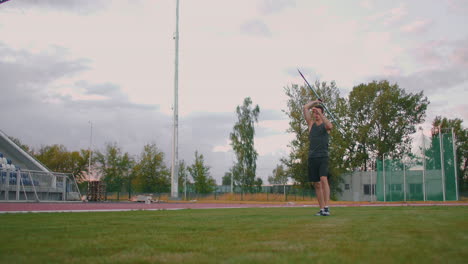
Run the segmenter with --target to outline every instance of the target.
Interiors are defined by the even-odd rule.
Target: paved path
[[[229,208],[263,208],[286,207],[318,207],[317,204],[289,202],[275,203],[205,203],[201,202],[191,203],[176,202],[162,203],[155,203],[149,204],[129,202],[91,202],[87,203],[81,202],[55,202],[51,203],[43,202],[39,203],[19,202],[0,202],[0,213],[17,213],[40,212],[95,212],[118,211],[149,210],[169,210],[192,209],[206,209]],[[393,203],[366,203],[334,202],[330,207],[342,207],[379,206],[468,206],[468,202],[437,202]]]

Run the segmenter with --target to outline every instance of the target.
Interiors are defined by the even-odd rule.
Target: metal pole
[[[459,197],[458,190],[458,184],[457,167],[457,162],[456,147],[455,140],[456,140],[453,126],[451,129],[452,135],[453,153],[454,164],[455,180],[456,199],[458,202]]]
[[[404,192],[404,199],[405,203],[407,199],[406,196],[406,167],[404,163],[403,164],[403,174],[404,172],[403,176],[404,184],[403,188]]]
[[[386,186],[385,171],[385,156],[383,153],[383,158],[382,162],[383,166],[383,189],[384,199],[384,203],[386,200]]]
[[[423,151],[423,200],[426,201],[426,185],[425,181],[426,167],[426,158],[425,141],[425,137],[423,131],[424,130],[420,130],[422,131],[422,135]]]
[[[187,169],[185,172],[184,188],[184,199],[187,200]]]
[[[89,155],[88,172],[88,188],[86,196],[87,201],[88,200],[88,196],[90,193],[90,189],[91,173],[91,169],[92,151],[92,136],[93,126],[91,121],[89,121],[90,125],[90,138]]]
[[[446,199],[445,186],[445,173],[444,166],[443,149],[443,143],[442,139],[441,126],[439,126],[439,134],[440,150],[441,168],[442,181],[442,185],[443,201],[447,200]]]
[[[231,176],[231,193],[233,193],[233,174],[234,174],[232,171]]]
[[[373,188],[372,181],[372,169],[371,167],[370,176],[370,199],[371,203],[373,201],[372,198],[373,193],[372,188]]]
[[[172,155],[171,178],[171,198],[178,198],[178,70],[179,48],[179,0],[176,0],[176,29],[174,37],[175,43],[175,69],[174,88],[173,125],[173,134]]]

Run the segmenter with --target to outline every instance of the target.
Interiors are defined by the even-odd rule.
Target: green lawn
[[[468,207],[457,206],[447,207],[378,207],[332,208],[332,217],[313,217],[317,208],[270,208],[155,211],[77,213],[52,213],[0,214],[0,263],[195,263],[425,263],[466,263],[468,256]]]

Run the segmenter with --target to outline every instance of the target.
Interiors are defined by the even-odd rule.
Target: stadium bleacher
[[[0,201],[53,201],[80,200],[81,196],[74,176],[70,173],[61,173],[53,172],[49,169],[32,155],[24,150],[14,142],[10,137],[0,130]]]

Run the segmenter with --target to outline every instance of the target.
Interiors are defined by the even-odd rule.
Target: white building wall
[[[338,199],[344,201],[375,201],[375,188],[370,187],[376,185],[376,172],[370,171],[365,172],[363,171],[358,171],[342,175],[343,183],[340,183],[340,188],[342,191],[342,193],[338,195]],[[369,185],[369,194],[365,194],[364,185]]]

